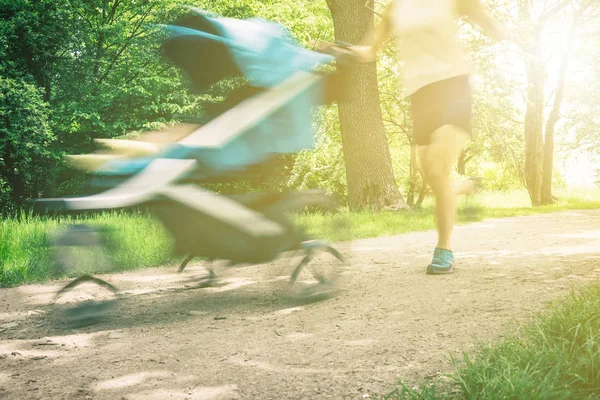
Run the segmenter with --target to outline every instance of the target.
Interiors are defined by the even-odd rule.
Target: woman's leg
[[[458,159],[460,153],[469,137],[468,133],[458,127],[451,125],[444,125],[436,130],[432,135],[430,144],[419,147],[419,154],[425,178],[435,194],[436,202],[436,222],[438,233],[437,249],[451,250],[451,236],[456,216],[456,195],[461,194],[467,194],[475,188],[467,183],[458,185],[450,180],[451,169]]]

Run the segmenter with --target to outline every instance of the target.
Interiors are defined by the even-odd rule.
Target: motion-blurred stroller
[[[290,284],[294,285],[300,272],[318,251],[328,252],[341,262],[341,254],[323,241],[311,240],[294,223],[287,214],[308,206],[331,206],[331,200],[321,191],[282,193],[242,193],[224,196],[206,189],[202,182],[230,178],[282,154],[294,153],[312,147],[314,140],[310,109],[337,99],[340,94],[340,74],[349,59],[334,46],[323,52],[313,52],[295,45],[281,26],[261,19],[236,20],[210,16],[201,11],[192,9],[172,25],[162,26],[167,37],[162,44],[163,55],[185,72],[197,90],[202,92],[221,80],[236,77],[244,79],[248,83],[233,94],[220,112],[200,122],[179,125],[174,136],[161,146],[147,143],[116,140],[97,141],[102,145],[112,149],[113,153],[73,156],[72,161],[94,171],[92,182],[109,182],[110,187],[99,194],[75,198],[45,199],[36,201],[36,210],[45,213],[78,213],[144,207],[159,219],[174,239],[175,253],[186,257],[178,271],[183,270],[194,257],[228,261],[230,265],[268,263],[287,251],[303,251],[304,257],[291,273]],[[99,243],[94,231],[82,226],[76,226],[57,239],[57,246],[73,246]],[[92,281],[117,293],[118,288],[90,275],[73,280],[58,293],[63,293],[84,282]],[[318,285],[331,284],[331,277],[317,276]]]

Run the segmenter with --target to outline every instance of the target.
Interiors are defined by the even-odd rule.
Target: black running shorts
[[[448,124],[462,128],[471,136],[472,98],[469,78],[466,74],[431,84],[420,89],[410,97],[414,132],[414,140],[417,145],[427,145],[431,143],[431,135],[439,128]]]

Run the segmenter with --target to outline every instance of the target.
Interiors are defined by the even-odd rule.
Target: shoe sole
[[[426,274],[431,275],[443,275],[450,274],[454,272],[453,266],[452,266],[448,269],[443,270],[441,269],[436,269],[438,268],[428,266],[426,272]]]

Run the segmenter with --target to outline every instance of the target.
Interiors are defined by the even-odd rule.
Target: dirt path
[[[336,297],[302,306],[280,297],[285,283],[280,276],[290,273],[283,263],[234,269],[227,274],[223,286],[185,291],[186,277],[203,273],[202,265],[197,264],[184,277],[176,275],[173,267],[110,275],[109,280],[129,293],[105,323],[79,329],[69,329],[62,318],[65,305],[48,305],[59,283],[0,290],[0,398],[15,399],[357,399],[391,390],[398,378],[414,383],[451,371],[448,352],[469,349],[476,340],[492,341],[508,331],[512,322],[525,320],[551,300],[600,276],[600,210],[572,212],[489,221],[456,228],[455,241],[458,263],[455,275],[429,277],[424,274],[435,232],[409,234],[398,237],[356,241],[342,249],[351,256],[350,265],[344,269]]]

